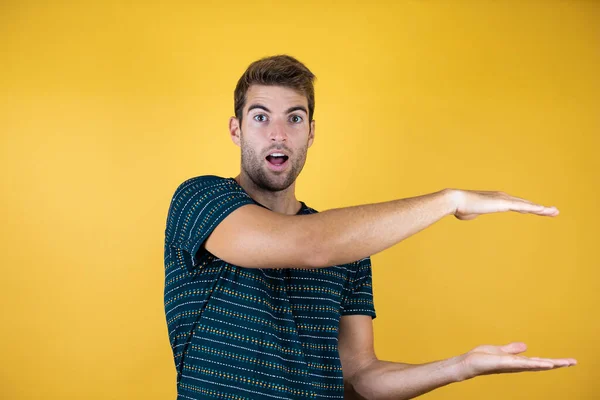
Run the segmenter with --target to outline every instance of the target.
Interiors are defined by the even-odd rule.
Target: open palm
[[[518,197],[512,196],[504,192],[492,191],[458,190],[451,190],[456,206],[454,213],[455,217],[461,220],[471,220],[482,214],[512,211],[517,212],[552,217],[557,216],[559,212],[556,207],[547,207]]]
[[[503,346],[485,345],[477,347],[463,355],[463,360],[466,379],[481,375],[531,371],[542,371],[575,365],[577,360],[570,358],[555,359],[534,357],[526,357],[519,354],[527,350],[526,344],[521,342],[514,342]]]

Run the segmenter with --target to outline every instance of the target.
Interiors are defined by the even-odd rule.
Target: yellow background
[[[476,1],[324,2],[311,1],[269,2],[62,2],[52,6],[43,1],[0,1],[1,256],[2,329],[0,339],[0,396],[4,399],[175,399],[175,373],[162,306],[164,222],[172,193],[184,179],[203,174],[235,176],[239,169],[239,150],[228,138],[227,119],[233,112],[233,88],[248,64],[263,56],[287,52],[304,62],[317,75],[316,104],[317,137],[298,183],[298,198],[319,210],[413,196],[449,187],[503,191],[561,209],[556,219],[516,214],[489,215],[466,223],[450,217],[374,258],[376,350],[381,359],[418,363],[458,355],[479,344],[524,341],[530,345],[529,355],[578,358],[578,367],[548,372],[484,377],[442,388],[423,397],[432,399],[598,399],[600,388],[598,229],[599,225],[600,1],[501,2]]]

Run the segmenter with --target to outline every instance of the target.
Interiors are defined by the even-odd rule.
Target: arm
[[[345,384],[345,398],[356,400],[395,400],[410,399],[451,383],[465,380],[481,375],[500,373],[547,370],[576,364],[575,359],[560,359],[530,358],[516,355],[526,350],[524,343],[512,343],[505,346],[480,346],[462,355],[439,361],[416,365],[383,361],[378,360],[373,349],[373,332],[371,316],[353,315],[341,317],[339,336],[339,348]]]
[[[232,212],[217,226],[205,242],[206,249],[225,261],[250,268],[317,268],[347,263],[375,254],[421,231],[447,215],[454,215],[460,219],[472,219],[481,214],[505,211],[515,211],[540,215],[553,216],[557,214],[557,209],[544,207],[500,192],[482,192],[445,189],[441,191],[421,196],[380,203],[328,210],[317,214],[294,216],[275,213],[255,205],[246,205]]]

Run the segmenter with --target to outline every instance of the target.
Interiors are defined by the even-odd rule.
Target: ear
[[[230,117],[229,122],[229,129],[231,138],[234,143],[239,147],[241,147],[240,132],[240,125],[238,119],[234,117]]]
[[[311,147],[313,143],[315,135],[315,120],[312,120],[310,124],[310,130],[308,140],[308,147]]]

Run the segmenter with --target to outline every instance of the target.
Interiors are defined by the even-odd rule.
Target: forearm
[[[426,228],[444,217],[454,212],[455,206],[452,190],[443,190],[438,192],[416,197],[396,200],[382,203],[363,205],[353,207],[334,209],[306,216],[303,222],[310,226],[311,236],[311,245],[316,267],[335,265],[351,262],[377,253],[386,249]]]
[[[460,357],[454,357],[449,359],[425,364],[415,365],[405,364],[375,360],[370,364],[357,372],[348,383],[348,389],[345,398],[353,400],[396,400],[411,399],[443,386],[462,380],[460,372]]]

